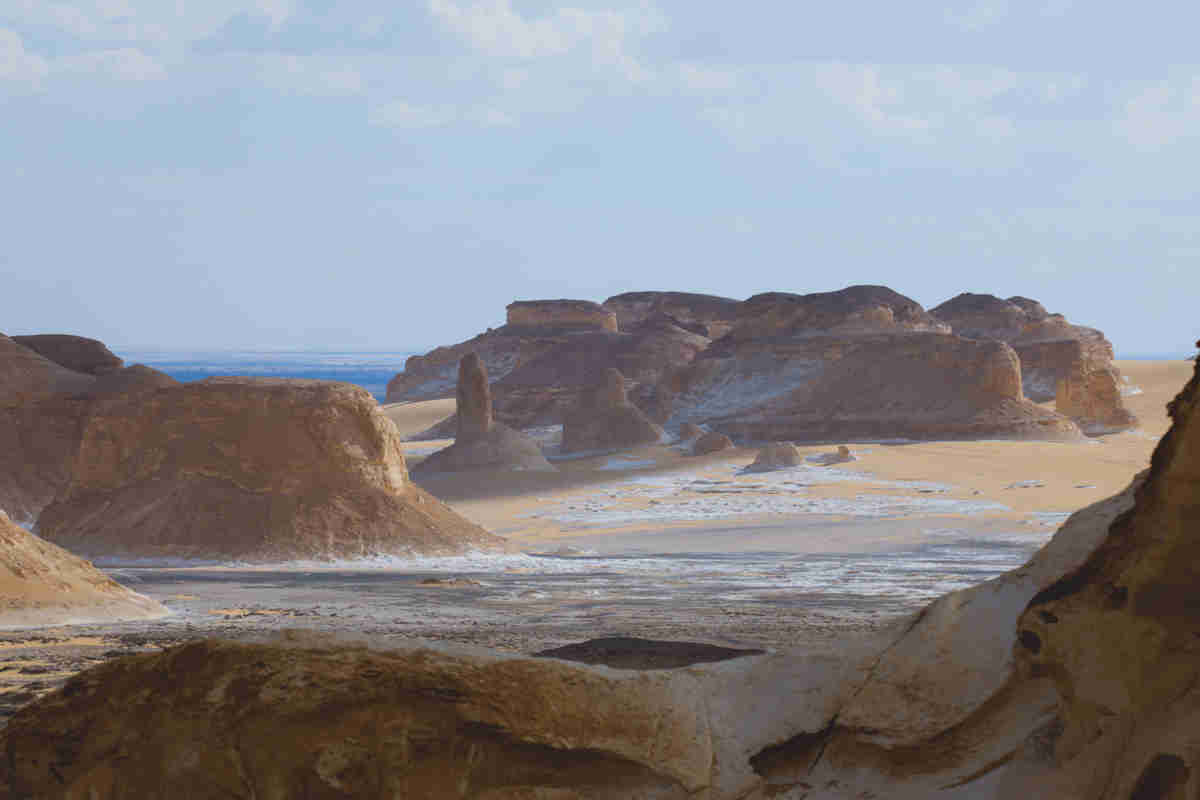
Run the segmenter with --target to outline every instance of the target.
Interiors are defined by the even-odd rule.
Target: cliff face
[[[619,330],[615,313],[591,301],[559,299],[551,300],[517,301],[506,306],[508,326],[540,329],[593,330],[615,333]]]
[[[4,512],[0,512],[0,627],[23,627],[164,617],[168,612],[161,604],[122,586],[95,568],[91,563],[39,538],[14,524]]]
[[[1000,342],[972,340],[950,334],[947,325],[932,318],[915,302],[885,288],[867,286],[814,295],[759,295],[745,302],[738,325],[688,367],[671,375],[665,390],[671,395],[671,423],[702,422],[737,439],[809,441],[854,439],[1075,438],[1079,429],[1066,419],[1024,399],[1019,359],[1011,348]]]
[[[38,530],[44,537],[86,555],[269,560],[293,558],[344,558],[386,553],[444,553],[499,546],[502,541],[466,521],[409,482],[397,434],[365,390],[345,384],[274,379],[216,378],[198,383],[165,388],[105,404],[88,418],[68,488],[41,514]]]
[[[1136,420],[1125,407],[1120,392],[1120,374],[1112,364],[1113,347],[1099,330],[1069,323],[1062,315],[1049,313],[1041,304],[1027,298],[1015,297],[1004,300],[991,295],[964,293],[933,309],[930,313],[953,327],[955,333],[970,338],[1004,341],[1014,348],[1020,358],[1025,395],[1037,402],[1055,400],[1058,411],[1076,421],[1087,434],[1100,434],[1124,430],[1136,424]]]

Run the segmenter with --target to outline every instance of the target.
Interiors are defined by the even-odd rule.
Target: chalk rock
[[[842,463],[845,463],[857,460],[857,457],[844,445],[840,445],[835,451],[814,456],[810,456],[808,461],[825,466]]]
[[[4,511],[0,511],[0,627],[23,627],[156,618],[167,615],[167,609],[156,601],[125,588],[95,568],[91,563],[39,538],[13,523]]]
[[[803,457],[799,448],[789,442],[775,442],[760,449],[754,461],[747,468],[752,471],[766,471],[797,466],[803,463]]]
[[[709,454],[732,448],[734,446],[729,437],[717,432],[708,432],[699,437],[693,445],[693,454],[698,455],[702,455]]]
[[[97,376],[113,372],[122,368],[123,360],[110,351],[103,343],[95,339],[63,334],[41,334],[37,335],[13,336],[13,341],[72,371]]]
[[[1120,374],[1112,363],[1113,347],[1099,330],[1069,323],[1061,314],[1051,314],[1039,303],[1028,298],[1014,297],[1004,300],[991,295],[963,293],[933,309],[930,313],[953,327],[955,333],[971,338],[1004,341],[1014,348],[1021,362],[1023,390],[1028,397],[1039,402],[1055,400],[1057,411],[1075,420],[1086,433],[1093,435],[1123,430],[1136,425],[1136,419],[1125,407],[1119,390]]]
[[[562,450],[568,452],[620,449],[663,441],[663,429],[649,420],[643,412],[628,402],[623,375],[615,369],[610,368],[604,371],[603,377],[580,406],[567,416],[563,429]]]
[[[343,383],[259,378],[213,378],[198,383],[160,388],[98,409],[87,420],[70,484],[41,515],[37,530],[46,538],[87,556],[269,560],[351,558],[383,554],[452,553],[501,547],[503,541],[467,521],[409,481],[397,432],[364,389]]]
[[[486,367],[476,354],[470,353],[463,357],[460,367],[457,397],[458,408],[457,417],[458,435],[454,444],[431,455],[413,469],[414,476],[483,469],[549,471],[555,469],[544,457],[539,446],[530,438],[493,419],[491,394]]]

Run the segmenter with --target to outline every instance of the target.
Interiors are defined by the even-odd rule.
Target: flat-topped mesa
[[[1081,434],[1074,423],[1023,398],[1019,358],[1002,342],[969,340],[952,334],[948,325],[933,318],[916,302],[885,287],[857,286],[834,292],[810,295],[762,294],[743,303],[739,324],[686,368],[671,374],[663,391],[673,396],[669,425],[697,422],[742,441],[820,441],[896,439],[1039,438],[1076,438]]]
[[[563,452],[609,451],[660,442],[664,436],[663,429],[654,423],[639,409],[628,401],[624,375],[614,368],[604,369],[599,381],[584,394],[578,407],[568,413],[564,422],[562,448]]]
[[[545,300],[516,301],[507,305],[507,325],[513,328],[540,329],[593,330],[614,333],[618,331],[617,315],[595,302],[580,300],[558,299]]]
[[[40,334],[12,337],[13,341],[33,351],[55,363],[74,371],[90,375],[102,375],[122,369],[123,360],[110,351],[102,342],[89,338],[64,334]]]
[[[713,339],[719,338],[727,333],[735,324],[741,302],[735,299],[711,295],[680,292],[658,291],[620,293],[605,300],[602,307],[615,313],[620,330],[627,331],[645,323],[660,315],[668,316],[684,326],[702,326],[702,330],[695,331]]]
[[[479,470],[550,471],[554,469],[544,457],[538,444],[520,432],[494,420],[492,398],[486,367],[476,353],[468,353],[460,362],[457,392],[457,436],[454,444],[430,455],[412,469],[415,477],[440,473]]]
[[[4,511],[0,513],[0,627],[19,627],[146,619],[166,616],[169,611],[158,602],[125,588],[94,567],[91,563],[30,533],[12,522]]]
[[[443,554],[501,547],[503,541],[462,518],[409,481],[398,434],[364,389],[342,383],[260,378],[215,378],[196,383],[162,388],[105,404],[88,418],[69,487],[41,514],[37,528],[43,537],[86,555],[109,557],[270,561],[292,559],[342,559],[384,554]]]
[[[1058,411],[1076,421],[1085,433],[1093,435],[1124,430],[1136,424],[1136,418],[1125,408],[1120,389],[1122,376],[1112,363],[1113,351],[1111,343],[1097,329],[1071,324],[1060,314],[1050,314],[1039,302],[1019,296],[1004,300],[992,295],[963,293],[931,310],[931,314],[952,326],[956,334],[970,338],[1004,341],[1014,348],[1021,361],[1024,393],[1036,402],[1055,400]]]

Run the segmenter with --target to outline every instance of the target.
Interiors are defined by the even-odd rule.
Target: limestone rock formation
[[[1071,324],[1060,314],[1051,314],[1039,303],[1028,298],[1014,297],[1004,300],[991,295],[963,293],[933,309],[930,313],[953,327],[955,333],[969,338],[1003,341],[1013,347],[1021,361],[1024,393],[1031,399],[1040,402],[1056,400],[1056,410],[1075,420],[1087,434],[1100,434],[1122,430],[1136,425],[1136,418],[1125,408],[1120,392],[1120,375],[1113,363],[1112,344],[1096,329]]]
[[[704,429],[693,423],[684,423],[679,430],[679,438],[683,441],[689,441],[697,439],[706,433]]]
[[[13,523],[4,512],[0,510],[0,628],[25,627],[154,618],[167,615],[167,609],[158,602],[125,588],[95,568],[91,563],[39,538]]]
[[[856,461],[858,457],[854,455],[849,448],[844,445],[840,445],[837,449],[831,452],[809,457],[810,462],[825,466]]]
[[[343,383],[261,378],[213,378],[197,383],[165,387],[105,403],[88,416],[69,485],[40,516],[37,530],[44,537],[83,555],[108,557],[273,560],[297,558],[349,558],[379,554],[450,553],[500,547],[503,541],[458,516],[442,503],[409,482],[397,432],[365,390]]]
[[[643,412],[628,401],[624,378],[618,370],[610,368],[604,371],[602,380],[587,394],[580,406],[567,415],[563,429],[562,452],[607,451],[660,442],[665,436],[663,429],[649,420]]]
[[[797,466],[803,464],[803,457],[800,449],[790,442],[776,442],[765,446],[759,450],[754,461],[746,468],[751,471],[766,471]]]
[[[468,353],[460,363],[457,396],[457,436],[454,444],[431,455],[413,469],[414,476],[429,474],[483,469],[504,470],[554,470],[553,466],[545,459],[538,444],[525,435],[493,420],[492,401],[486,368],[476,353]]]
[[[1003,342],[968,339],[949,333],[949,326],[931,317],[913,301],[883,287],[866,286],[813,295],[759,295],[744,302],[737,327],[668,380],[673,399],[670,423],[697,422],[742,441],[810,441],[899,439],[1037,438],[1048,439],[1079,438],[1079,428],[1067,418],[1033,404],[1023,396],[1019,359]]]
[[[594,302],[578,300],[551,300],[515,301],[507,306],[507,322],[508,326],[538,329],[551,328],[593,330],[616,333],[618,329],[617,317],[613,312]]]
[[[733,443],[728,436],[717,432],[708,432],[699,437],[694,443],[692,452],[696,455],[705,455],[733,448]]]
[[[13,336],[13,341],[35,352],[53,362],[73,371],[96,376],[114,372],[122,368],[123,360],[110,351],[103,343],[95,339],[63,334],[41,334],[37,335]]]
[[[657,316],[665,315],[684,326],[703,326],[697,332],[711,339],[718,339],[729,331],[737,318],[740,301],[719,296],[679,292],[653,291],[624,293],[604,300],[603,307],[615,313],[621,330],[630,330]]]

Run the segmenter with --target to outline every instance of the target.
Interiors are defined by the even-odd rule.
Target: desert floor
[[[895,624],[940,593],[982,581],[1024,562],[1070,512],[1118,492],[1144,467],[1168,423],[1164,408],[1190,375],[1191,362],[1118,361],[1128,383],[1126,402],[1142,423],[1132,431],[1076,442],[849,443],[858,460],[826,467],[813,463],[772,473],[747,473],[756,450],[740,448],[705,457],[691,457],[681,445],[661,445],[615,454],[555,460],[555,473],[464,474],[429,478],[423,485],[465,515],[511,540],[520,552],[508,556],[329,565],[282,565],[272,568],[112,568],[113,576],[173,609],[167,620],[0,631],[0,719],[83,668],[115,656],[157,648],[200,635],[250,637],[288,627],[306,627],[392,640],[435,638],[528,652],[603,635],[625,635],[776,647],[824,647]],[[454,411],[453,399],[384,407],[405,436],[418,434]],[[449,442],[413,441],[405,446],[413,463]],[[801,448],[814,459],[842,443]]]

